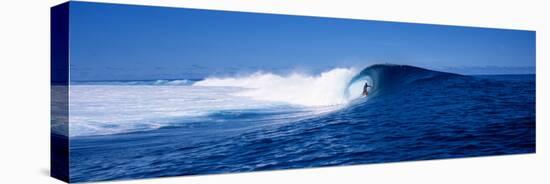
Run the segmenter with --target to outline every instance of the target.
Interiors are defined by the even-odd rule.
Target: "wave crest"
[[[308,75],[296,73],[284,76],[271,73],[258,72],[248,76],[240,77],[218,78],[209,78],[195,83],[192,85],[199,86],[238,87],[247,89],[230,95],[248,97],[257,100],[283,102],[290,104],[305,106],[327,106],[345,104],[362,96],[363,89],[363,85],[367,82],[374,87],[369,88],[369,98],[377,96],[390,90],[397,90],[406,88],[415,81],[438,78],[445,78],[461,76],[461,75],[430,70],[418,67],[405,65],[381,64],[376,64],[359,71],[353,68],[336,68],[322,73],[318,75]]]
[[[283,102],[296,105],[305,106],[327,106],[344,104],[355,98],[345,93],[348,87],[346,81],[350,81],[353,77],[357,75],[358,71],[352,68],[337,68],[324,72],[318,75],[310,75],[295,73],[288,75],[279,75],[271,73],[258,72],[248,76],[232,78],[207,78],[192,85],[199,86],[239,87],[246,89],[242,91],[230,95],[234,95],[248,97],[257,100]]]

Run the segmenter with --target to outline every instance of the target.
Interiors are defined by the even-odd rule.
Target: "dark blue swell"
[[[334,112],[302,119],[288,118],[296,112],[274,111],[270,113],[251,111],[231,111],[215,113],[195,120],[188,120],[180,126],[164,128],[152,131],[92,137],[78,137],[70,139],[70,153],[71,181],[77,182],[135,178],[223,173],[362,164],[496,155],[534,153],[536,148],[535,131],[535,75],[510,75],[464,76],[428,70],[411,66],[387,65],[374,65],[363,70],[350,84],[367,76],[373,79],[375,96]]]

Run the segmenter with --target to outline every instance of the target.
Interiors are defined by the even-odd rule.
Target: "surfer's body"
[[[368,96],[368,87],[373,87],[369,85],[368,86],[368,82],[366,82],[363,89],[363,94],[364,96]]]

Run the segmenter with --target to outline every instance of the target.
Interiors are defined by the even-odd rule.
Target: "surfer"
[[[369,85],[368,82],[366,82],[363,89],[363,95],[368,96],[368,87],[373,87]]]

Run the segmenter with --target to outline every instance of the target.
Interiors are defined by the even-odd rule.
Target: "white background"
[[[112,2],[213,9],[349,18],[457,25],[536,30],[537,34],[537,154],[412,162],[280,171],[169,178],[126,181],[116,183],[398,183],[550,183],[550,170],[548,138],[550,133],[547,125],[549,118],[549,97],[548,81],[550,73],[548,65],[550,36],[548,5],[543,0],[492,1],[464,0],[451,2],[436,0],[395,1],[391,0],[368,1],[362,0],[334,0],[330,1],[308,0],[297,1],[287,0],[208,0],[194,1],[172,0],[102,0],[106,2]],[[0,81],[0,183],[62,183],[49,177],[49,7],[61,3],[61,0],[38,0],[34,1],[12,0],[0,1]]]

